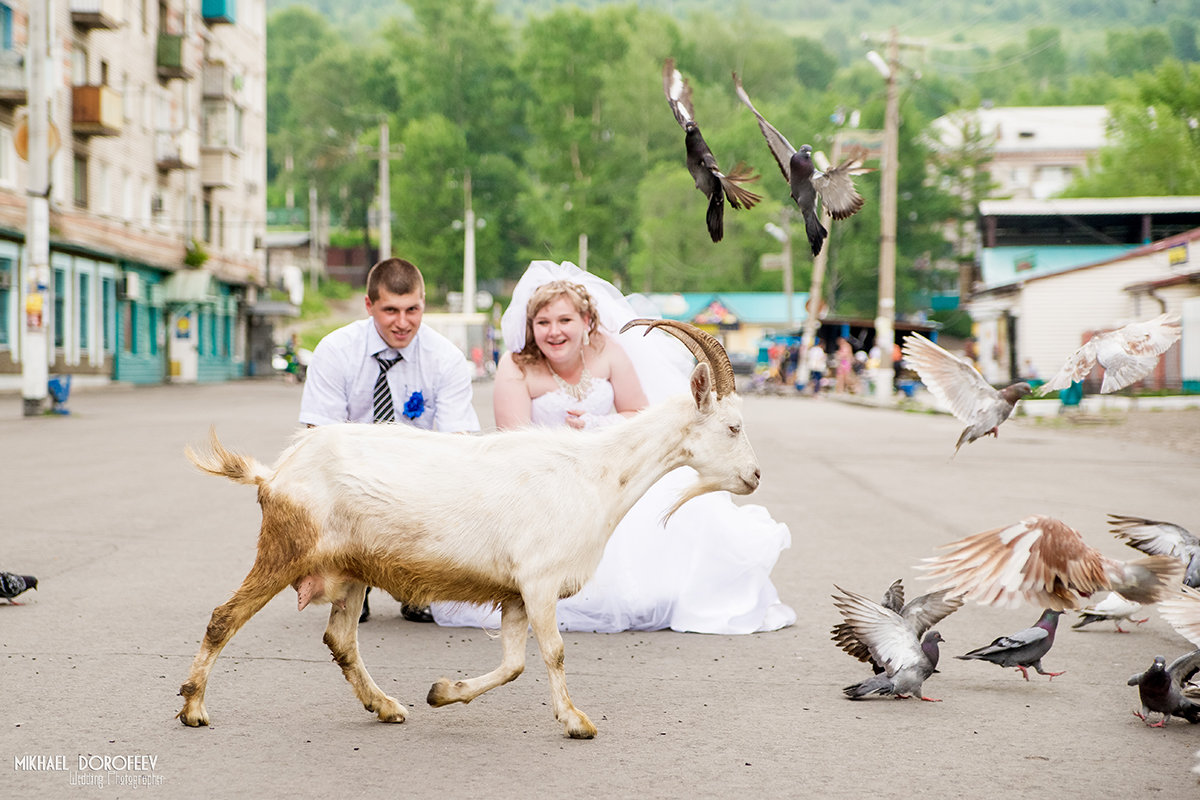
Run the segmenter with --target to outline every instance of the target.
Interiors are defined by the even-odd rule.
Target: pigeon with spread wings
[[[1181,526],[1172,523],[1109,513],[1108,517],[1112,532],[1130,546],[1150,555],[1165,555],[1177,557],[1185,567],[1183,582],[1185,586],[1200,587],[1200,539]]]
[[[925,386],[946,406],[955,417],[967,425],[956,442],[955,453],[964,445],[989,434],[998,437],[998,427],[1011,416],[1019,400],[1031,391],[1030,384],[1023,382],[1016,383],[999,390],[992,387],[966,359],[954,355],[919,334],[912,334],[906,338],[902,350],[903,356],[916,372]]]
[[[820,252],[828,231],[820,221],[817,209],[818,198],[834,220],[845,219],[857,212],[865,202],[853,185],[852,176],[874,171],[863,166],[867,153],[865,148],[855,146],[841,163],[825,171],[817,170],[813,162],[811,145],[804,144],[798,150],[758,112],[743,87],[739,77],[735,71],[733,78],[737,95],[754,114],[770,150],[790,188],[790,194],[803,215],[807,237],[814,257]]]
[[[663,71],[663,88],[674,116],[685,132],[686,163],[698,189],[707,196],[709,201],[706,216],[706,223],[712,242],[719,242],[723,237],[723,219],[725,198],[734,209],[750,209],[762,198],[744,188],[740,184],[758,180],[759,176],[740,163],[728,174],[721,173],[715,157],[702,136],[695,118],[691,97],[691,87],[676,68],[673,59],[667,58]]]
[[[1111,590],[1132,601],[1147,604],[1156,602],[1176,592],[1183,569],[1177,558],[1155,556],[1124,562],[1106,556],[1088,545],[1077,531],[1059,520],[1035,514],[1014,524],[970,536],[943,547],[945,554],[926,559],[921,568],[940,580],[935,589],[950,589],[952,594],[987,605],[1016,607],[1022,601],[1053,610],[1077,609],[1086,604],[1086,598],[1101,590]]]
[[[1094,368],[1098,361],[1105,371],[1100,393],[1114,392],[1144,378],[1154,369],[1159,359],[1182,335],[1179,314],[1167,313],[1147,321],[1131,323],[1116,330],[1095,335],[1072,353],[1064,365],[1040,390],[1042,394],[1066,388],[1075,382],[1082,381]]]
[[[899,615],[901,619],[911,630],[915,639],[921,639],[928,630],[964,603],[956,597],[948,597],[948,592],[942,591],[925,594],[905,603],[903,584],[898,578],[889,588],[880,604],[882,608]],[[867,640],[859,637],[854,628],[847,620],[832,627],[831,638],[842,650],[861,661],[869,663],[876,674],[886,671],[884,666],[873,657]]]

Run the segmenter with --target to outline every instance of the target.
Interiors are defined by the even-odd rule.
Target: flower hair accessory
[[[410,420],[415,419],[421,415],[425,409],[425,401],[421,391],[414,391],[405,403],[403,410],[403,415]]]

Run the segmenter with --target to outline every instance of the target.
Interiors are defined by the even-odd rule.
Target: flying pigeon
[[[1058,373],[1040,388],[1040,394],[1063,389],[1087,377],[1098,361],[1105,369],[1101,393],[1113,392],[1142,379],[1154,369],[1159,357],[1171,347],[1182,335],[1179,314],[1167,313],[1147,321],[1132,323],[1113,331],[1096,335],[1072,353]]]
[[[1164,727],[1171,716],[1178,716],[1193,724],[1200,724],[1200,703],[1184,695],[1184,684],[1200,671],[1200,648],[1175,659],[1168,667],[1163,656],[1156,656],[1150,668],[1131,677],[1126,684],[1138,687],[1142,709],[1132,712],[1152,727]],[[1158,723],[1149,723],[1148,715],[1153,712],[1161,713],[1162,718]]]
[[[736,209],[750,209],[762,198],[739,185],[757,180],[759,176],[751,174],[751,170],[740,163],[727,175],[722,173],[696,122],[691,97],[691,87],[676,68],[673,59],[667,58],[663,71],[663,87],[674,116],[685,132],[686,163],[698,189],[708,197],[709,201],[706,217],[707,228],[713,242],[719,242],[723,237],[724,198],[728,197],[730,205]]]
[[[1158,607],[1161,615],[1177,632],[1195,646],[1200,648],[1200,590],[1184,587],[1178,592],[1160,602]]]
[[[1109,558],[1088,545],[1080,534],[1060,520],[1034,514],[1012,525],[972,535],[943,547],[948,552],[925,560],[924,570],[942,581],[934,588],[950,589],[965,600],[974,600],[984,605],[1005,605],[1014,607],[1023,600],[1041,607],[1056,610],[1077,609],[1085,605],[1085,598],[1100,590],[1111,590],[1134,602],[1151,604],[1174,592],[1183,568],[1177,559],[1165,556],[1152,556],[1127,562]]]
[[[1054,609],[1045,609],[1037,622],[1032,627],[1024,629],[1008,636],[1001,636],[988,645],[955,657],[962,660],[985,660],[1005,668],[1014,667],[1021,672],[1025,680],[1029,680],[1027,668],[1032,666],[1039,675],[1047,675],[1051,680],[1064,672],[1047,672],[1042,669],[1041,660],[1053,646],[1058,620],[1062,612]]]
[[[861,699],[874,694],[893,696],[902,699],[915,695],[926,701],[938,702],[922,694],[923,683],[936,669],[939,656],[938,643],[944,641],[937,631],[927,630],[920,639],[916,631],[917,626],[929,627],[924,614],[906,618],[863,596],[836,587],[840,594],[834,596],[834,603],[858,640],[866,645],[873,660],[883,666],[885,671],[859,683],[844,688],[842,692],[852,699]],[[943,618],[959,606],[953,606],[947,610],[936,601],[928,608],[937,619]]]
[[[20,605],[13,599],[29,589],[37,589],[38,581],[36,577],[28,575],[21,575],[0,571],[0,599],[5,599],[14,605]]]
[[[1130,546],[1150,555],[1166,555],[1178,558],[1185,566],[1183,584],[1190,587],[1200,587],[1200,540],[1181,526],[1172,523],[1110,513],[1108,517],[1112,532]]]
[[[903,582],[898,579],[888,588],[880,606],[899,615],[912,630],[914,637],[918,639],[930,628],[963,604],[958,598],[948,597],[945,591],[935,592],[923,595],[905,604]],[[841,622],[831,630],[832,638],[845,652],[861,661],[869,663],[876,674],[885,672],[885,668],[872,656],[868,644],[857,636],[850,622]]]
[[[834,220],[849,218],[863,206],[864,201],[853,185],[852,176],[874,171],[862,166],[868,151],[861,147],[854,147],[841,163],[823,172],[816,169],[812,159],[813,148],[806,143],[797,149],[757,111],[743,87],[738,75],[734,71],[733,78],[737,95],[754,114],[770,150],[790,188],[790,194],[803,215],[807,236],[814,258],[820,251],[829,231],[821,224],[817,210],[818,198]]]
[[[1134,616],[1143,610],[1143,605],[1125,599],[1115,592],[1111,592],[1104,599],[1099,602],[1079,610],[1080,618],[1071,629],[1079,629],[1096,622],[1108,620],[1113,622],[1118,633],[1129,633],[1120,624],[1122,620],[1128,620],[1140,625],[1146,622],[1149,618],[1135,619]]]
[[[958,419],[967,425],[956,442],[955,455],[962,446],[989,434],[998,437],[998,427],[1013,413],[1017,402],[1031,391],[1030,384],[1021,381],[998,391],[990,385],[967,359],[952,354],[919,334],[911,334],[905,339],[901,354],[917,372],[922,382],[951,412]]]

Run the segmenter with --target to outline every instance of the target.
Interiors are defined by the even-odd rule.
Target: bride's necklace
[[[547,366],[559,389],[576,401],[581,401],[590,393],[592,377],[581,352],[581,362],[583,366],[578,382],[574,384],[569,383],[558,374],[547,359]]]

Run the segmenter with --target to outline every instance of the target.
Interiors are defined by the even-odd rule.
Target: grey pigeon
[[[930,619],[942,619],[961,605],[952,598],[932,597],[922,611],[915,611],[907,618],[861,595],[837,587],[839,594],[834,595],[834,603],[858,640],[866,645],[872,659],[885,670],[864,681],[844,688],[842,692],[852,699],[861,699],[878,694],[904,699],[914,695],[925,701],[937,701],[922,694],[923,683],[936,669],[939,656],[938,643],[944,641],[937,631],[926,629],[922,638],[916,632],[917,628],[928,629]]]
[[[1105,371],[1100,393],[1116,391],[1143,378],[1153,370],[1159,359],[1182,335],[1179,314],[1167,313],[1147,321],[1131,323],[1114,331],[1098,334],[1073,352],[1059,372],[1039,389],[1042,394],[1066,388],[1075,382],[1082,381],[1093,369],[1098,361]]]
[[[1115,591],[1127,599],[1144,604],[1154,603],[1175,593],[1182,567],[1178,560],[1167,556],[1151,556],[1127,562],[1108,557],[1088,545],[1078,532],[1060,520],[1040,515],[1032,515],[1014,524],[966,537],[943,547],[946,553],[927,560],[922,568],[941,580],[936,589],[948,588],[965,600],[974,600],[984,605],[1004,605],[1015,607],[1023,600],[1043,608],[1076,609],[1086,605],[1085,598],[1101,590]]]
[[[963,604],[958,598],[948,596],[948,591],[938,591],[922,595],[905,604],[904,600],[905,594],[902,581],[898,578],[887,590],[880,605],[884,608],[896,613],[910,626],[916,638],[921,638],[927,630]],[[831,631],[832,638],[845,652],[863,662],[869,663],[876,674],[886,671],[884,667],[872,657],[868,645],[855,634],[854,629],[847,621],[834,626]]]
[[[1130,546],[1150,555],[1163,555],[1177,557],[1185,565],[1183,584],[1190,587],[1200,587],[1200,540],[1183,527],[1172,523],[1109,513],[1108,517],[1112,532]]]
[[[1042,669],[1041,660],[1050,650],[1054,642],[1057,624],[1061,611],[1046,608],[1035,625],[1008,636],[1001,636],[988,645],[955,657],[964,660],[982,660],[991,662],[1003,667],[1016,667],[1028,682],[1029,679],[1027,668],[1032,666],[1040,675],[1046,675],[1051,679],[1065,673],[1061,672],[1047,672]]]
[[[1029,383],[1019,382],[998,390],[992,387],[968,360],[954,355],[919,334],[906,336],[902,350],[903,356],[918,374],[923,384],[946,406],[955,417],[967,425],[955,445],[955,455],[962,446],[989,434],[998,437],[998,427],[1011,416],[1019,400],[1032,391]]]
[[[820,252],[828,231],[820,222],[817,206],[818,198],[834,220],[845,219],[857,212],[865,202],[853,185],[852,176],[874,171],[862,166],[867,154],[866,148],[854,147],[841,163],[823,172],[816,169],[812,159],[813,148],[806,143],[797,149],[757,111],[743,87],[738,75],[734,71],[733,78],[737,95],[754,114],[770,150],[790,188],[790,194],[803,215],[807,237],[814,257]]]
[[[860,661],[871,664],[873,671],[877,674],[885,670],[871,658],[869,650],[865,644],[858,639],[848,622],[840,622],[831,629],[832,639],[846,652]],[[897,579],[890,585],[883,598],[881,604],[884,608],[900,614],[904,604],[904,591],[901,579]]]
[[[719,242],[723,237],[723,216],[725,198],[734,209],[750,209],[762,198],[744,188],[740,184],[757,180],[759,176],[751,174],[750,170],[740,163],[728,174],[722,173],[714,156],[701,134],[691,101],[691,87],[676,68],[673,59],[667,58],[663,71],[663,88],[676,120],[685,131],[686,163],[698,189],[708,197],[709,201],[706,217],[707,228],[713,242]]]
[[[0,599],[7,599],[11,604],[20,605],[13,599],[29,589],[37,589],[38,581],[36,577],[29,575],[21,575],[0,571]]]
[[[1073,625],[1071,629],[1079,629],[1091,624],[1102,621],[1109,621],[1113,622],[1118,633],[1129,633],[1120,627],[1121,620],[1127,620],[1139,625],[1146,622],[1149,618],[1135,619],[1134,616],[1143,610],[1143,605],[1126,599],[1114,592],[1110,592],[1103,600],[1079,610],[1080,619]]]
[[[1193,724],[1200,724],[1200,704],[1184,694],[1183,686],[1200,670],[1200,648],[1178,658],[1168,666],[1163,656],[1156,656],[1151,667],[1144,672],[1132,676],[1127,683],[1131,686],[1137,685],[1142,709],[1132,712],[1152,727],[1164,727],[1171,716],[1178,716]],[[1163,718],[1156,723],[1150,723],[1148,715],[1154,712],[1161,714]]]

